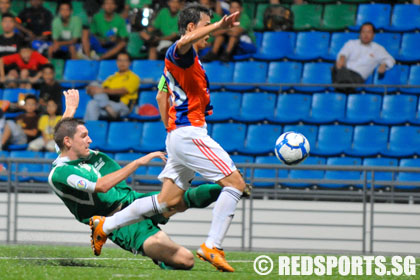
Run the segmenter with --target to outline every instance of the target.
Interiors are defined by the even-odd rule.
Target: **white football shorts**
[[[159,174],[158,179],[163,182],[164,178],[168,178],[173,180],[177,186],[185,190],[189,188],[196,172],[202,176],[207,180],[216,182],[229,175],[237,169],[227,152],[215,141],[207,134],[207,129],[203,127],[186,126],[175,129],[167,134],[166,143],[166,149],[168,156],[168,160],[163,171]]]

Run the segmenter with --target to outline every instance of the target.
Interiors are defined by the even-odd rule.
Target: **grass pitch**
[[[358,279],[420,279],[420,259],[417,260],[416,276],[392,276],[339,276],[337,272],[334,276],[277,276],[278,268],[275,264],[271,274],[263,277],[255,273],[253,267],[254,259],[262,254],[270,256],[274,261],[282,254],[276,253],[234,252],[227,252],[227,259],[236,270],[236,273],[222,273],[215,270],[211,265],[196,258],[195,267],[190,271],[163,271],[148,258],[140,256],[135,256],[130,253],[118,248],[104,248],[101,257],[94,257],[89,246],[83,247],[50,246],[20,245],[1,245],[0,250],[0,279],[4,280],[9,279],[81,279],[99,279],[103,280],[112,279],[188,279],[200,280],[205,279],[314,279],[345,279],[349,280]]]

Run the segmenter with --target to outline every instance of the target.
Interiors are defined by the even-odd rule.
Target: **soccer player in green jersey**
[[[113,216],[122,226],[107,234],[111,240],[122,248],[135,253],[139,252],[151,258],[163,268],[191,269],[194,264],[193,254],[187,249],[175,243],[158,227],[158,223],[166,223],[171,215],[191,207],[202,208],[216,200],[222,188],[215,184],[199,186],[185,193],[183,205],[163,215],[156,215],[149,218],[139,217],[138,222],[125,226],[124,217],[120,212],[139,198],[152,195],[157,193],[139,193],[133,190],[126,184],[125,179],[133,173],[139,166],[147,164],[152,158],[160,158],[165,161],[165,154],[161,152],[154,152],[133,161],[122,168],[112,159],[104,153],[90,150],[89,146],[92,141],[82,121],[72,118],[77,108],[79,95],[77,90],[69,90],[65,93],[66,107],[63,119],[56,125],[54,139],[61,152],[59,156],[53,163],[53,168],[49,176],[49,184],[78,221],[86,224],[90,222],[93,231],[95,227],[93,223],[103,223],[102,216]],[[95,240],[101,244],[99,249],[92,244],[95,255],[99,255],[107,237],[102,240]]]

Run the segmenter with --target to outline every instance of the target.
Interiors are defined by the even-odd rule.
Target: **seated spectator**
[[[17,53],[19,47],[24,44],[24,39],[20,35],[15,33],[15,18],[11,13],[2,14],[1,25],[4,33],[0,37],[0,57],[4,57],[3,56]]]
[[[25,103],[24,105],[25,113],[21,114],[15,118],[15,121],[7,120],[4,126],[3,131],[1,135],[0,150],[7,146],[11,144],[16,145],[22,145],[26,144],[34,139],[38,136],[38,120],[39,118],[36,112],[37,108],[37,99],[35,95],[27,95],[25,98]]]
[[[87,93],[92,96],[93,99],[88,102],[84,118],[85,121],[92,120],[98,120],[100,117],[114,120],[119,117],[128,115],[132,110],[138,97],[138,91],[140,84],[140,78],[135,73],[130,70],[131,60],[130,56],[127,53],[123,52],[117,55],[118,72],[108,77],[102,84],[102,86],[96,83],[93,83],[87,87]]]
[[[120,15],[115,12],[116,8],[117,8],[115,0],[105,0],[103,4],[103,10],[102,10],[94,15],[90,27],[90,39],[88,43],[85,39],[82,43],[90,45],[84,47],[86,54],[90,55],[90,50],[94,50],[99,57],[99,59],[113,59],[119,52],[125,48],[127,42],[128,34],[125,21]]]
[[[39,151],[45,148],[48,151],[53,152],[55,151],[54,132],[54,128],[61,119],[61,115],[57,115],[58,106],[53,99],[49,99],[47,103],[47,113],[41,116],[38,122],[38,130],[43,134],[30,142],[27,149],[34,151]]]
[[[416,5],[420,5],[420,0],[413,0],[412,3]]]
[[[53,44],[49,47],[48,52],[48,57],[51,58],[54,56],[58,56],[62,58],[67,58],[70,52],[70,59],[77,59],[77,50],[78,44],[81,38],[82,28],[82,22],[80,18],[72,15],[72,6],[70,2],[61,2],[58,6],[58,11],[59,15],[55,17],[52,23],[52,34]]]
[[[28,40],[33,41],[33,45],[35,49],[42,53],[47,48],[48,44],[45,42],[49,40],[51,33],[51,25],[53,18],[53,16],[49,10],[43,7],[43,0],[30,0],[30,6],[25,8],[18,16],[22,23],[19,27],[20,31],[24,33]]]
[[[49,63],[48,59],[32,49],[26,42],[25,44],[21,45],[17,53],[0,58],[0,81],[3,83],[8,82],[14,84],[16,79],[26,80],[30,82],[23,82],[20,84],[20,88],[24,88],[31,89],[31,83],[35,83],[41,77],[40,66]],[[5,66],[10,66],[15,65],[7,74],[6,77]]]
[[[42,80],[38,87],[40,92],[39,99],[39,110],[42,114],[47,113],[46,108],[47,110],[47,101],[51,99],[58,105],[57,114],[61,114],[62,110],[62,93],[63,91],[61,86],[55,79],[55,72],[53,64],[46,64],[42,66]]]
[[[157,14],[154,20],[152,25],[148,26],[145,30],[140,31],[140,37],[144,40],[149,52],[149,60],[155,60],[159,58],[164,58],[166,51],[178,37],[178,14],[182,7],[181,0],[170,0],[166,3],[168,4],[168,8],[162,8]]]
[[[242,0],[232,0],[230,6],[230,12],[231,14],[236,12],[240,12],[239,19],[240,25],[226,30],[221,30],[214,33],[215,39],[212,48],[201,60],[204,62],[212,61],[218,58],[222,61],[226,62],[230,61],[234,52],[241,54],[248,53],[252,53],[256,51],[256,48],[254,44],[255,40],[255,36],[252,29],[252,22],[246,13],[243,13]],[[223,44],[227,41],[226,49],[222,53],[219,58],[219,53],[224,45]]]
[[[332,70],[332,79],[333,83],[347,83],[362,84],[373,72],[379,65],[378,72],[379,74],[383,74],[387,70],[393,67],[395,63],[394,58],[386,51],[384,47],[374,42],[373,43],[375,29],[372,23],[364,23],[360,30],[360,39],[349,40],[338,53],[336,63]],[[341,90],[350,91],[353,89],[350,88]]]
[[[293,13],[290,9],[280,5],[280,0],[270,0],[270,4],[264,12],[264,27],[265,31],[287,31],[293,29],[293,25],[294,19]]]
[[[11,10],[11,5],[10,0],[0,0],[0,19],[1,21],[2,15],[7,14],[7,13],[12,14],[13,17],[16,17],[16,19],[19,19],[15,16],[18,16],[12,11]],[[1,24],[0,27],[0,35],[3,34],[3,30]],[[17,23],[20,23],[20,19],[19,22]]]
[[[212,18],[210,20],[211,23],[214,23],[218,21],[222,18],[223,12],[221,8],[221,1],[207,0],[200,0],[199,3],[204,6],[212,10],[213,14]],[[209,39],[207,40],[208,44],[213,44],[214,40],[214,36],[211,35]]]

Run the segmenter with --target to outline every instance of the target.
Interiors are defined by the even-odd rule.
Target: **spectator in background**
[[[293,13],[290,9],[280,5],[280,0],[270,0],[270,4],[264,12],[264,29],[267,31],[285,31],[292,30],[293,26],[294,18]]]
[[[102,7],[103,9],[94,15],[92,21],[90,28],[90,39],[87,43],[84,39],[84,43],[90,45],[84,47],[85,51],[89,55],[91,49],[95,51],[99,59],[113,59],[121,51],[125,48],[127,42],[128,34],[125,21],[120,15],[115,12],[116,8],[117,8],[115,0],[104,0]]]
[[[140,36],[145,42],[149,52],[149,59],[154,60],[159,58],[163,58],[166,52],[169,47],[178,37],[178,14],[182,7],[182,0],[169,0],[167,3],[169,7],[164,7],[157,13],[156,17],[153,22],[154,23],[144,30],[140,31]]]
[[[38,121],[39,117],[36,112],[37,108],[37,99],[35,95],[27,95],[25,98],[25,102],[24,107],[25,113],[21,114],[15,118],[15,121],[10,120],[6,121],[1,137],[0,150],[6,146],[11,144],[16,145],[22,145],[26,144],[34,139],[38,136]]]
[[[87,93],[92,96],[92,100],[90,100],[87,106],[84,118],[85,121],[92,120],[97,120],[101,117],[113,120],[117,119],[119,117],[128,115],[132,110],[138,97],[138,91],[140,84],[140,78],[135,73],[130,70],[131,60],[130,56],[126,52],[121,52],[117,57],[118,72],[108,77],[102,84],[102,86],[96,83],[93,83],[87,87]]]
[[[65,54],[70,53],[70,59],[77,59],[77,50],[78,44],[81,38],[82,28],[82,22],[80,18],[72,15],[72,6],[70,2],[60,2],[57,8],[59,15],[55,17],[52,23],[52,34],[53,44],[49,47],[48,52],[48,57],[51,58],[55,55]],[[68,55],[63,56],[67,57]]]
[[[338,53],[336,63],[332,70],[332,79],[333,83],[347,83],[362,84],[373,72],[379,65],[378,72],[380,74],[384,74],[385,71],[393,67],[395,63],[394,58],[386,51],[384,47],[374,42],[373,41],[375,33],[373,24],[368,22],[363,24],[360,30],[360,39],[349,40]],[[353,90],[351,89],[342,89],[345,91]]]
[[[10,0],[0,0],[0,21],[3,15],[7,13],[11,14],[14,16],[12,17],[16,17],[16,14],[10,10],[11,6]],[[1,24],[0,27],[0,35],[3,34],[3,30]],[[17,21],[18,19],[20,24],[20,19],[16,18]]]
[[[232,0],[230,4],[230,13],[232,14],[236,12],[240,13],[239,19],[240,25],[232,28],[224,30],[220,30],[214,33],[215,39],[211,49],[202,59],[203,62],[206,62],[214,60],[218,58],[222,61],[227,62],[231,60],[234,52],[241,54],[246,53],[252,53],[256,51],[256,48],[254,44],[255,40],[255,36],[253,32],[252,26],[252,22],[246,13],[243,12],[242,1],[240,0]],[[227,42],[226,47],[223,52],[219,58],[219,52],[221,51],[222,47],[225,42]]]
[[[0,57],[4,57],[3,56],[17,53],[19,47],[24,44],[24,39],[19,35],[15,33],[15,18],[12,14],[8,13],[2,14],[1,24],[4,34],[0,35]]]
[[[42,113],[47,113],[47,101],[51,99],[58,105],[57,114],[61,114],[62,110],[62,88],[60,84],[55,80],[55,72],[53,64],[46,64],[42,66],[42,81],[39,85],[40,96],[39,97],[39,111]]]
[[[413,0],[412,3],[416,5],[420,5],[420,0]]]
[[[59,121],[61,120],[61,116],[56,114],[58,114],[58,106],[52,98],[47,101],[47,114],[42,115],[39,119],[38,124],[38,130],[43,134],[30,142],[27,149],[34,151],[39,151],[45,148],[48,152],[55,152],[54,132],[54,128]]]
[[[53,18],[53,16],[49,10],[43,7],[43,0],[30,0],[30,6],[21,11],[18,17],[22,21],[22,25],[19,28],[28,38],[31,41],[35,40],[40,41],[46,41],[50,38],[51,32],[51,25]],[[42,44],[42,42],[38,42],[35,44]]]
[[[24,80],[28,80],[30,82],[22,82],[20,85],[21,88],[31,88],[31,83],[35,83],[41,77],[40,66],[50,62],[46,58],[36,51],[33,50],[28,43],[24,43],[26,44],[21,45],[18,51],[18,53],[5,56],[0,59],[0,81],[3,83],[8,82],[12,82],[18,79]],[[6,78],[5,66],[9,66],[12,65],[17,65],[8,72]]]

